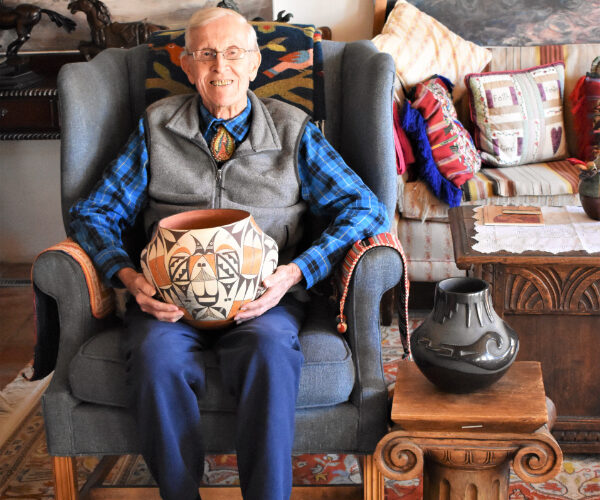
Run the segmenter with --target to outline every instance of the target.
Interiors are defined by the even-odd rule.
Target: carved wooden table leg
[[[531,483],[547,481],[559,472],[562,462],[562,451],[545,426],[530,434],[506,433],[443,432],[439,431],[423,432],[395,430],[384,437],[378,445],[374,455],[375,462],[385,477],[398,480],[414,479],[423,473],[423,499],[457,499],[499,500],[508,498],[509,467],[512,459],[514,472],[523,480]]]

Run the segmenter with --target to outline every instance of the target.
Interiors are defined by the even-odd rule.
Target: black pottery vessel
[[[519,346],[518,336],[494,311],[491,299],[489,285],[486,281],[474,278],[451,278],[439,282],[436,286],[433,309],[426,319],[412,334],[410,343],[413,359],[423,374],[434,384],[444,391],[459,393],[472,392],[490,385],[502,377],[516,358]]]

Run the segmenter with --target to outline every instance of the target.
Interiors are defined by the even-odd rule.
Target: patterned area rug
[[[20,426],[0,448],[0,499],[49,500],[54,498],[51,460],[47,453],[41,410],[38,403]],[[565,457],[562,470],[556,478],[548,482],[534,485],[524,483],[511,471],[509,494],[510,500],[551,499],[600,499],[600,456],[588,455],[570,455]],[[294,460],[294,482],[299,485],[356,484],[361,482],[360,468],[356,457],[352,455],[327,454],[323,455],[295,455]],[[142,458],[138,456],[125,456],[120,458],[105,482],[109,485],[145,486],[154,483]],[[207,456],[205,467],[204,483],[209,484],[232,485],[238,483],[235,456],[229,455]],[[388,382],[392,385],[396,372],[395,362],[401,355],[402,351],[397,326],[383,328],[382,341],[384,356],[384,369]],[[416,500],[422,498],[422,488],[419,479],[409,481],[386,481],[386,500]],[[78,482],[82,485],[97,463],[98,457],[77,458],[79,475]],[[410,321],[413,329],[421,320],[414,314]]]

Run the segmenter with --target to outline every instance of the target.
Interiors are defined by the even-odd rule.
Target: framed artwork
[[[587,0],[408,0],[419,9],[427,13],[461,36],[478,44],[487,46],[508,45],[516,46],[600,42],[600,31],[597,26],[600,15],[600,2]]]
[[[74,20],[78,24],[73,32],[69,33],[53,24],[47,16],[43,15],[41,20],[33,29],[30,40],[25,43],[19,53],[42,51],[77,50],[79,42],[91,40],[90,30],[85,15],[81,12],[71,13],[68,8],[69,0],[4,0],[4,6],[9,7],[15,7],[22,3],[32,3],[41,8],[57,12]],[[187,20],[194,11],[205,6],[216,6],[219,0],[178,0],[174,2],[166,2],[162,0],[102,0],[108,9],[112,21],[125,22],[144,21],[166,26],[170,28],[177,28],[184,27]],[[250,19],[261,17],[267,20],[272,20],[272,0],[237,0],[237,4],[244,15]],[[16,37],[14,30],[0,31],[0,54],[4,53],[7,47]]]

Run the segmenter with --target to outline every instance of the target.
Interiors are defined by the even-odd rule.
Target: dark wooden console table
[[[471,275],[484,279],[491,284],[493,301],[496,311],[519,334],[520,344],[518,360],[536,360],[541,362],[546,393],[556,405],[558,417],[552,432],[565,452],[600,453],[600,366],[599,360],[600,324],[600,253],[570,252],[555,254],[544,252],[527,252],[516,254],[503,251],[485,254],[473,250],[475,227],[472,207],[464,206],[450,209],[449,214],[456,263],[459,268],[470,271]]]
[[[58,96],[56,84],[56,77],[61,66],[70,62],[83,61],[82,56],[77,52],[64,52],[26,55],[29,59],[31,68],[43,78],[40,82],[29,88],[10,90],[0,90],[0,140],[26,140],[59,139],[60,135],[60,123],[58,107]]]

